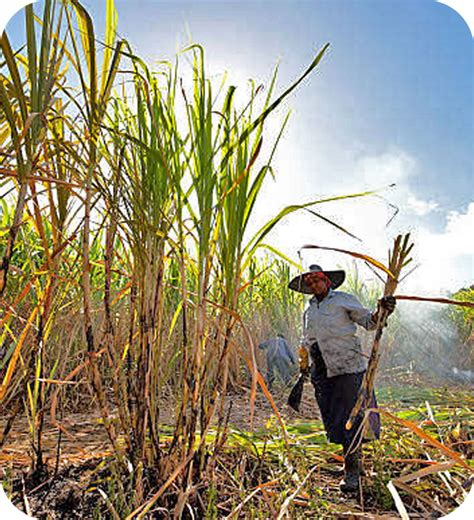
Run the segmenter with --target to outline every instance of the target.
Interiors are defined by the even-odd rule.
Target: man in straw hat
[[[300,352],[300,369],[303,374],[311,374],[311,380],[329,442],[343,445],[344,459],[344,478],[339,485],[343,492],[358,492],[362,469],[361,462],[362,422],[364,414],[363,409],[350,430],[346,430],[345,425],[357,398],[367,365],[367,357],[362,351],[360,339],[356,336],[357,324],[368,330],[375,330],[378,314],[382,308],[391,313],[395,310],[396,300],[392,297],[385,297],[379,300],[377,309],[374,313],[363,307],[356,297],[350,294],[336,290],[344,281],[346,273],[342,270],[324,271],[319,265],[311,265],[308,272],[295,277],[289,284],[290,289],[313,296],[309,301],[303,315],[303,334]],[[377,413],[369,413],[367,433],[373,438],[380,438],[380,419]],[[312,361],[310,370],[308,359],[308,350]],[[371,407],[376,406],[375,398],[373,394]]]

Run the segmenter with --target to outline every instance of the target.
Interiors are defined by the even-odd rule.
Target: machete
[[[304,385],[307,379],[307,375],[301,373],[296,383],[292,389],[289,395],[287,403],[291,407],[298,412],[301,402]]]

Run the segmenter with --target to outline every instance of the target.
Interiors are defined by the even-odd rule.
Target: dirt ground
[[[87,459],[105,456],[110,453],[109,442],[98,411],[92,404],[90,412],[75,413],[69,414],[60,422],[65,430],[61,435],[60,447],[61,453],[59,466],[64,467]],[[0,453],[0,466],[2,475],[6,469],[27,471],[31,462],[29,440],[28,422],[25,417],[17,417],[5,445]],[[273,398],[283,418],[287,421],[298,419],[316,420],[319,416],[317,406],[308,384],[303,396],[300,412],[293,411],[286,403],[288,389],[277,388],[274,392]],[[251,411],[249,390],[243,388],[229,396],[228,402],[232,404],[230,411],[229,426],[248,431],[252,429],[250,422]],[[45,461],[54,466],[56,463],[59,435],[58,429],[52,424],[49,414],[46,414],[43,438],[43,446]],[[258,391],[253,416],[253,430],[262,429],[274,413],[271,405],[262,393]],[[160,409],[160,418],[163,425],[172,426],[174,422],[174,409],[166,399]],[[0,417],[0,430],[2,432],[8,417]],[[116,417],[116,412],[112,411],[111,417]]]
[[[6,443],[0,453],[0,473],[3,480],[16,481],[16,487],[21,486],[25,491],[14,496],[23,495],[23,500],[16,500],[15,505],[24,512],[32,512],[39,519],[59,518],[70,519],[88,518],[92,514],[95,503],[99,498],[97,493],[85,493],[92,481],[100,475],[101,461],[111,453],[109,442],[99,414],[91,405],[90,411],[69,414],[60,422],[64,429],[60,435],[57,428],[52,424],[48,413],[46,417],[43,438],[44,459],[50,473],[41,477],[31,477],[31,450],[29,442],[28,422],[25,417],[17,417]],[[253,426],[250,422],[251,410],[249,389],[242,388],[235,390],[227,401],[232,404],[230,410],[229,427],[248,431],[262,429],[273,415],[273,409],[263,394],[258,391],[253,412]],[[313,396],[309,389],[304,393],[300,413],[294,411],[285,404],[289,389],[277,388],[273,393],[274,400],[284,420],[290,422],[295,419],[304,419],[313,420],[318,417],[316,404]],[[174,422],[173,409],[169,399],[164,401],[160,409],[161,421],[164,426],[172,426]],[[335,478],[329,476],[328,486],[338,486]],[[3,432],[7,417],[0,417],[0,426]],[[60,449],[60,457],[58,457],[58,440]],[[111,417],[117,416],[112,410]]]
[[[90,406],[90,411],[67,415],[61,422],[66,431],[61,434],[60,455],[58,459],[58,447],[59,433],[47,415],[43,438],[44,457],[50,471],[42,480],[31,481],[30,475],[31,463],[28,428],[28,423],[24,417],[18,417],[7,442],[0,453],[1,479],[10,480],[15,477],[18,485],[20,475],[25,493],[17,493],[16,497],[23,496],[23,501],[17,500],[15,505],[26,512],[29,508],[40,519],[76,519],[92,518],[92,511],[100,499],[98,493],[86,493],[94,479],[105,469],[101,463],[111,452],[107,436],[99,415],[94,406]],[[325,499],[336,505],[338,516],[332,518],[387,520],[398,518],[395,513],[370,513],[370,495],[348,498],[341,494],[338,486],[342,473],[341,456],[328,454],[328,464],[317,472],[317,485]],[[258,392],[253,413],[253,426],[251,422],[250,391],[241,387],[231,394],[226,402],[231,403],[229,426],[246,431],[258,430],[264,427],[274,414],[271,405],[261,391]],[[319,415],[311,384],[306,384],[299,413],[293,410],[285,403],[290,389],[277,388],[272,395],[283,419],[288,426],[295,421],[314,421]],[[173,406],[168,399],[163,401],[160,411],[162,424],[168,427],[174,425]],[[4,427],[6,420],[4,416],[0,421],[0,429]],[[415,516],[410,518],[437,518],[428,516]]]
[[[101,457],[110,453],[110,448],[105,429],[102,425],[100,415],[95,404],[91,403],[84,412],[67,414],[61,422],[66,431],[61,436],[61,455],[59,465],[63,467],[94,457]],[[239,387],[228,396],[227,403],[231,403],[229,426],[248,431],[262,429],[274,413],[272,407],[260,389],[257,393],[253,414],[253,424],[250,423],[251,409],[249,388]],[[25,417],[17,417],[6,443],[0,453],[0,477],[8,467],[12,470],[27,471],[31,462],[29,442],[28,422]],[[281,416],[287,424],[295,420],[312,421],[320,418],[311,384],[307,383],[304,388],[300,411],[296,412],[286,404],[290,388],[279,386],[273,389],[272,396]],[[48,411],[45,417],[45,425],[43,439],[43,447],[46,461],[50,464],[56,464],[59,430],[52,424]],[[170,398],[164,398],[160,411],[160,423],[171,427],[174,423],[174,405]],[[395,379],[390,376],[390,384],[408,385],[412,387],[429,385],[435,381],[419,380],[415,377],[403,374]],[[0,416],[0,432],[3,431],[8,415]],[[385,376],[378,379],[381,384],[387,383],[389,379]],[[116,418],[116,412],[112,411],[111,416]]]

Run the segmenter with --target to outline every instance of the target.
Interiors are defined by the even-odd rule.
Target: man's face
[[[314,295],[319,296],[324,296],[328,291],[327,279],[319,274],[317,273],[312,273],[305,275],[305,281],[311,290]]]

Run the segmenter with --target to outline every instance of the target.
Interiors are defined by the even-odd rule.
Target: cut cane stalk
[[[358,398],[346,424],[347,431],[352,428],[355,419],[361,411],[368,403],[373,391],[375,375],[380,356],[380,342],[386,322],[388,316],[388,312],[382,308],[378,314],[377,325],[375,336],[369,361],[359,393]],[[410,242],[410,235],[406,234],[405,236],[399,235],[395,238],[393,249],[389,254],[389,262],[388,269],[393,276],[388,276],[385,285],[383,296],[393,296],[396,290],[401,271],[411,260],[409,256],[414,244]]]

